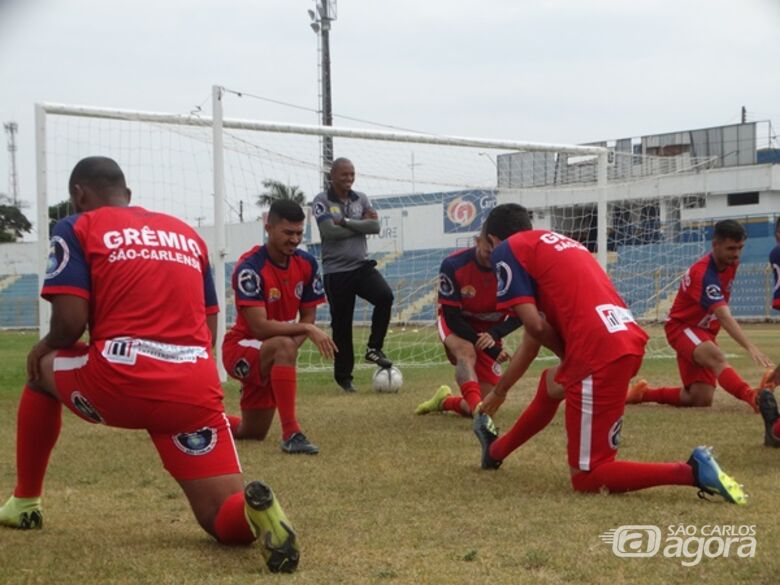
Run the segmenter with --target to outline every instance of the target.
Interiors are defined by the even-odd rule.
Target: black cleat
[[[390,368],[393,364],[381,350],[368,347],[366,351],[365,358],[366,362],[372,363],[383,369]]]
[[[502,460],[493,459],[489,454],[490,447],[494,441],[498,438],[498,432],[492,419],[489,415],[481,412],[474,417],[473,428],[474,432],[480,442],[482,450],[482,456],[481,465],[482,469],[497,469],[502,465]]]
[[[758,402],[758,407],[764,421],[765,429],[764,445],[777,448],[780,447],[780,438],[774,435],[773,429],[780,415],[775,397],[772,391],[768,389],[764,389],[759,391]]]
[[[319,453],[319,447],[310,442],[304,434],[300,432],[295,432],[287,440],[282,441],[281,448],[283,452],[291,454],[304,454],[313,455]]]
[[[356,393],[357,391],[356,387],[354,386],[352,381],[350,379],[349,381],[343,382],[337,382],[340,388],[341,387],[344,392],[349,393]]]

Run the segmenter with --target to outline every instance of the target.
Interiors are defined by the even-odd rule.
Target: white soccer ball
[[[400,370],[397,367],[393,366],[389,368],[377,368],[373,375],[373,388],[376,392],[385,393],[397,393],[400,389],[403,383],[403,376]]]

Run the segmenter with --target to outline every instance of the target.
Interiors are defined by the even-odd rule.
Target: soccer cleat
[[[630,385],[629,389],[626,395],[625,404],[638,404],[643,402],[643,397],[649,386],[647,380],[641,379]]]
[[[493,459],[489,453],[490,447],[494,441],[498,438],[498,432],[491,417],[484,413],[480,412],[474,417],[473,429],[475,434],[479,440],[481,445],[482,451],[481,465],[482,469],[497,469],[502,465],[502,460]]]
[[[260,542],[263,556],[270,571],[274,573],[291,573],[295,571],[299,562],[300,552],[296,534],[270,487],[261,481],[253,481],[246,486],[244,491],[245,503],[244,512],[253,533]]]
[[[383,369],[392,367],[393,364],[381,350],[368,347],[366,351],[365,358],[366,361],[374,364]]]
[[[351,381],[341,382],[337,382],[344,392],[349,393],[356,393],[357,391],[356,387],[354,386],[352,381],[350,380]]]
[[[711,447],[699,446],[694,449],[687,463],[692,467],[695,485],[699,488],[698,494],[700,498],[707,499],[705,494],[722,496],[728,502],[744,506],[747,502],[747,496],[740,485],[730,476],[723,471],[713,457]]]
[[[757,388],[758,392],[762,389],[768,389],[773,390],[776,386],[773,380],[774,378],[774,370],[770,369],[766,369]]]
[[[291,454],[306,454],[313,455],[319,453],[319,447],[310,442],[304,434],[300,432],[295,432],[287,439],[282,441],[281,448],[283,452]]]
[[[764,445],[777,448],[780,447],[780,438],[774,435],[773,429],[780,416],[775,396],[771,390],[765,389],[760,391],[758,398],[758,406],[765,425],[765,430]]]
[[[443,404],[446,398],[452,396],[452,392],[449,386],[443,385],[438,388],[433,397],[421,403],[416,407],[415,412],[416,415],[424,415],[429,413],[442,411]]]
[[[0,509],[0,525],[21,529],[41,529],[43,525],[41,498],[18,498],[12,495]]]

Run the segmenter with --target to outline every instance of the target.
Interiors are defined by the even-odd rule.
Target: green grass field
[[[780,513],[776,502],[780,480],[780,451],[762,447],[762,419],[721,390],[712,409],[689,410],[649,405],[627,407],[620,458],[640,460],[685,460],[696,444],[714,445],[721,465],[745,485],[751,499],[747,507],[701,501],[693,488],[660,488],[624,495],[578,495],[571,491],[566,463],[562,413],[544,431],[510,457],[497,473],[479,470],[479,450],[469,420],[449,415],[413,416],[412,409],[441,383],[452,383],[452,367],[405,368],[405,386],[398,395],[378,395],[369,390],[370,369],[358,371],[359,395],[346,395],[337,389],[326,372],[300,376],[299,417],[306,432],[323,450],[318,457],[294,457],[280,453],[276,422],[269,441],[238,445],[246,477],[264,479],[272,485],[301,535],[302,558],[298,573],[287,576],[268,575],[257,548],[221,548],[198,528],[175,482],[164,471],[146,434],[86,424],[67,412],[49,470],[45,494],[45,528],[41,531],[0,530],[0,584],[245,583],[267,581],[291,583],[484,583],[492,585],[526,583],[640,583],[775,584],[780,582]],[[756,557],[705,558],[688,568],[678,558],[618,558],[598,535],[622,525],[656,525],[666,534],[667,526],[755,526]],[[30,333],[0,333],[0,498],[7,498],[14,486],[15,411],[24,376],[24,358],[35,337]],[[495,421],[506,429],[532,396],[541,366],[537,366],[516,386]],[[780,337],[777,326],[748,326],[749,335],[770,355],[780,360]],[[641,374],[658,383],[677,383],[675,360],[646,360]],[[754,383],[761,373],[724,334],[721,340],[739,371]],[[227,411],[237,410],[237,386],[226,384]]]

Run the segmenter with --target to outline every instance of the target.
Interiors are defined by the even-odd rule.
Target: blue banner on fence
[[[480,230],[483,222],[490,210],[497,205],[496,192],[491,190],[470,190],[444,194],[443,202],[444,233],[476,232]]]

